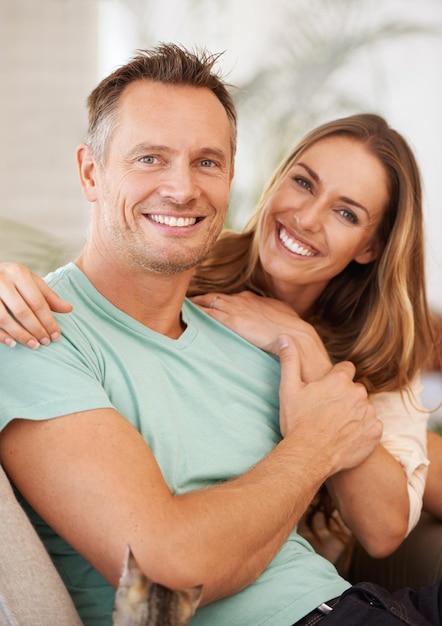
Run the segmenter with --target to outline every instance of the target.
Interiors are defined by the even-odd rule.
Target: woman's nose
[[[317,198],[313,198],[306,202],[295,210],[293,216],[294,222],[297,228],[300,230],[315,232],[321,229],[324,211],[324,202]]]

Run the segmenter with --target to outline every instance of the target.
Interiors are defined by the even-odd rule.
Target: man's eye
[[[216,165],[214,161],[209,159],[205,159],[200,162],[201,166],[206,167],[213,167]]]
[[[147,164],[153,164],[157,162],[157,158],[153,156],[144,156],[140,158],[140,162]]]

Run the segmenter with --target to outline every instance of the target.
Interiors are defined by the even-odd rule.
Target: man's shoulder
[[[72,290],[72,285],[77,282],[82,273],[73,262],[67,264],[56,269],[45,276],[44,279],[47,284],[61,295],[61,291],[68,291]]]
[[[57,314],[57,319],[75,319],[80,315],[93,316],[95,312],[99,312],[109,304],[105,299],[95,288],[84,273],[72,262],[62,266],[45,276],[44,281],[60,296],[73,305],[73,311],[68,314]]]

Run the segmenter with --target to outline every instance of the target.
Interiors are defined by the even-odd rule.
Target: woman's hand
[[[18,342],[34,349],[60,338],[60,330],[52,312],[65,313],[72,311],[72,306],[60,297],[38,276],[34,274],[26,267],[20,264],[12,263],[0,263],[0,341],[12,347]]]
[[[304,382],[310,382],[319,379],[332,369],[332,365],[326,350],[319,336],[313,327],[299,317],[290,305],[278,300],[259,296],[250,292],[245,291],[240,293],[231,295],[216,293],[210,293],[192,298],[192,301],[209,315],[256,346],[268,352],[279,355],[278,337],[282,334],[287,334],[293,337],[301,358],[302,368],[302,375]]]

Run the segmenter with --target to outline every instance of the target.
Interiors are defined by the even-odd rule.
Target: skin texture
[[[284,438],[268,456],[242,476],[212,488],[177,496],[171,493],[147,444],[128,421],[112,409],[99,409],[39,422],[16,418],[0,434],[0,457],[10,477],[38,513],[116,587],[128,543],[146,576],[173,589],[204,585],[203,603],[239,591],[259,576],[297,523],[319,486],[331,475],[362,463],[378,444],[383,429],[362,385],[353,383],[354,367],[351,363],[338,363],[317,380],[307,383],[302,380],[300,359],[291,336],[278,339],[282,371],[280,394],[280,425]],[[76,263],[105,297],[142,323],[174,340],[184,332],[180,312],[194,264],[222,228],[233,172],[227,115],[215,96],[205,88],[173,87],[142,81],[123,91],[117,128],[112,137],[104,166],[100,168],[87,145],[79,147],[77,158],[83,193],[92,205],[90,238]],[[166,222],[172,218],[192,218],[181,227]]]

